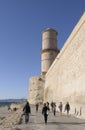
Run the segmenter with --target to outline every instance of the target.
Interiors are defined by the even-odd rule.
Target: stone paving
[[[22,124],[9,126],[10,127],[4,126],[2,127],[0,124],[0,130],[85,130],[85,120],[79,119],[71,115],[67,116],[66,114],[59,115],[61,114],[58,112],[56,112],[56,116],[55,117],[51,111],[50,110],[48,117],[48,121],[47,126],[44,122],[44,118],[42,114],[42,106],[39,107],[39,111],[37,112],[36,113],[35,106],[31,106],[31,112],[29,122],[28,124],[25,124],[24,115],[23,117]],[[6,113],[5,109],[4,109],[4,113],[0,114],[1,115],[5,114],[3,115],[9,114],[7,115],[11,114],[10,116],[14,115],[12,114],[14,113],[10,113],[7,111]],[[0,111],[1,112],[3,112],[3,111]],[[14,122],[15,124],[15,119]],[[15,118],[14,116],[13,118]],[[10,122],[11,124],[11,121]]]
[[[32,107],[32,113],[30,115],[30,119],[28,124],[25,124],[24,120],[24,116],[23,118],[23,122],[21,126],[20,125],[21,130],[85,130],[85,120],[82,120],[74,117],[70,115],[71,116],[68,116],[64,114],[61,116],[59,112],[56,113],[56,115],[55,117],[51,111],[48,116],[48,121],[47,126],[44,122],[43,116],[41,112],[42,111],[41,107],[40,107],[38,112],[36,114],[35,109],[36,108]]]

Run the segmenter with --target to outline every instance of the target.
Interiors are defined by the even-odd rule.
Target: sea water
[[[13,103],[15,102],[0,102],[0,107],[9,106]]]

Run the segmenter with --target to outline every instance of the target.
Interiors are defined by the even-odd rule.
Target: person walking
[[[29,121],[29,113],[31,113],[31,109],[28,101],[27,102],[23,109],[25,116],[25,123],[27,124]]]
[[[56,114],[56,103],[53,103],[53,113],[55,117]]]
[[[49,101],[48,103],[47,101],[46,105],[49,111],[50,111]]]
[[[54,104],[52,100],[51,105],[52,113],[53,111],[53,104]]]
[[[48,106],[47,107],[45,102],[44,105],[42,109],[42,114],[44,115],[44,119],[46,125],[47,124],[48,114],[49,109]]]
[[[62,114],[63,105],[61,101],[58,107],[60,111],[61,116]]]
[[[65,106],[65,111],[67,111],[67,115],[69,115],[70,107],[69,102],[67,102]]]
[[[36,103],[36,112],[38,112],[38,109],[39,105],[40,104]]]

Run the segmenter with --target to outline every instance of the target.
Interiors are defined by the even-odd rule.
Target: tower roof
[[[58,32],[55,30],[51,28],[48,28],[46,29],[41,33],[43,33],[47,31],[55,31],[57,36]]]

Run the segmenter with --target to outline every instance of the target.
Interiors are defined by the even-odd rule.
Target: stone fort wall
[[[68,100],[70,103],[77,104],[85,104],[85,12],[83,15],[67,40],[62,49],[51,66],[46,75],[45,87],[44,92],[44,100],[47,101],[51,102],[52,101],[58,102],[59,101],[67,102]]]

